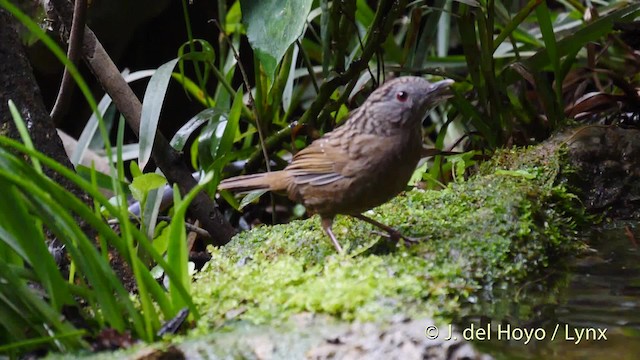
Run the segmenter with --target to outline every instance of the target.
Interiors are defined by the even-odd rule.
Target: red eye
[[[404,91],[400,91],[396,93],[396,98],[401,102],[405,102],[408,98],[408,94]]]

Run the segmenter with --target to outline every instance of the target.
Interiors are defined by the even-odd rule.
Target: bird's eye
[[[396,96],[397,100],[401,102],[405,102],[408,98],[408,93],[404,91],[398,91],[396,94]]]

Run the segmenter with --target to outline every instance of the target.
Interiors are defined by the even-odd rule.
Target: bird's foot
[[[385,232],[373,231],[373,233],[390,239],[395,242],[399,242],[402,239],[406,243],[414,245],[427,239],[424,237],[411,237],[403,235],[401,232],[395,229],[392,229]]]
[[[427,238],[416,238],[405,236],[401,232],[394,228],[379,222],[366,216],[362,214],[356,214],[352,216],[373,225],[386,232],[387,233],[377,232],[373,232],[384,237],[387,237],[396,242],[397,242],[401,239],[410,244],[415,244],[422,241]]]

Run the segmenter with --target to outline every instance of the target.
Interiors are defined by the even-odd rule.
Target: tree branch
[[[104,89],[110,96],[118,109],[124,116],[132,130],[138,135],[140,125],[141,103],[121,75],[117,68],[100,43],[91,29],[85,27],[82,51],[84,59]],[[158,131],[154,143],[152,156],[155,162],[170,182],[177,184],[182,194],[188,193],[197,183],[192,176],[189,168],[182,160],[177,152],[170,146],[168,140]],[[235,233],[235,230],[217,209],[213,201],[205,192],[198,194],[189,207],[190,214],[199,220],[203,228],[211,234],[213,245],[221,246],[227,243]],[[66,0],[50,0],[58,17],[66,26],[70,26],[72,15],[71,4]]]
[[[81,48],[86,20],[87,5],[85,0],[76,0],[74,5],[73,18],[69,38],[69,42],[67,54],[68,59],[76,66],[81,55]],[[58,125],[61,123],[61,119],[67,112],[75,84],[67,68],[65,67],[59,91],[54,105],[51,111],[50,116],[55,124]]]

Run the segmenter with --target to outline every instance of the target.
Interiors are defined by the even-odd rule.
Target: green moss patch
[[[541,155],[540,150],[504,151],[468,181],[452,184],[440,191],[412,190],[371,211],[367,215],[399,229],[406,235],[426,238],[417,245],[409,246],[393,243],[377,234],[371,225],[340,215],[334,225],[335,234],[346,249],[345,254],[337,254],[321,228],[317,217],[284,225],[264,226],[239,234],[227,247],[212,250],[213,257],[198,278],[194,298],[204,315],[199,328],[209,329],[240,320],[256,324],[284,320],[297,313],[320,313],[346,320],[380,320],[399,314],[415,317],[448,317],[460,310],[462,304],[478,292],[535,279],[554,261],[576,250],[581,245],[576,240],[576,221],[583,219],[582,211],[575,197],[556,181],[559,163],[552,152]]]

